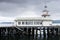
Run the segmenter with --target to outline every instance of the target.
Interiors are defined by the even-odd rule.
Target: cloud
[[[4,2],[13,3],[21,3],[19,4],[24,3],[27,1],[25,0],[0,0],[0,2]]]
[[[1,17],[7,17],[8,20],[8,17],[15,18],[15,17],[20,17],[21,16],[22,17],[22,16],[32,16],[33,17],[33,16],[35,17],[38,16],[38,17],[41,16],[41,14],[43,14],[42,11],[44,10],[44,6],[45,4],[44,4],[44,0],[0,0],[0,15]],[[59,9],[60,10],[60,5],[57,4],[60,4],[60,1],[59,0],[47,0],[48,10],[51,12],[49,13],[52,16],[53,19],[55,19],[55,18],[60,19],[59,16],[60,16],[59,12],[60,13]],[[57,15],[57,14],[59,14]],[[59,16],[58,16],[59,15]],[[4,19],[4,18],[3,18]],[[10,19],[9,20],[10,20]]]
[[[0,22],[5,21],[12,21],[10,22],[14,21],[15,18],[11,17],[6,17],[0,16]]]

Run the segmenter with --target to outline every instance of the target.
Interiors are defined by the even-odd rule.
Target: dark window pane
[[[24,22],[21,23],[24,24]]]
[[[19,26],[21,23],[22,22],[18,22]]]

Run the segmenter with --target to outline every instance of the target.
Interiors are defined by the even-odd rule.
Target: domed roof
[[[48,14],[48,10],[43,10],[43,12],[42,16],[51,16]],[[45,12],[45,13],[44,14],[44,12]]]
[[[43,12],[50,12],[47,10],[43,10]]]
[[[42,14],[42,16],[50,16],[50,15],[46,13],[47,14]]]

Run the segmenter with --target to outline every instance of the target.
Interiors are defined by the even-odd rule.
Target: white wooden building
[[[48,15],[48,10],[43,10],[43,15],[42,13],[41,17],[24,17],[16,18],[15,21],[15,25],[17,26],[21,26],[19,27],[24,26],[52,26],[52,18],[51,20],[49,13]]]

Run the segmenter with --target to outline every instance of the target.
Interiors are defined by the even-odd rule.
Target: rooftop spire
[[[44,5],[45,10],[47,10],[47,0],[45,0]]]
[[[47,1],[45,0],[44,5],[45,3],[43,12],[42,16],[46,17],[47,16],[51,16],[48,14],[47,5]]]
[[[44,8],[47,8],[47,5],[45,5]]]

